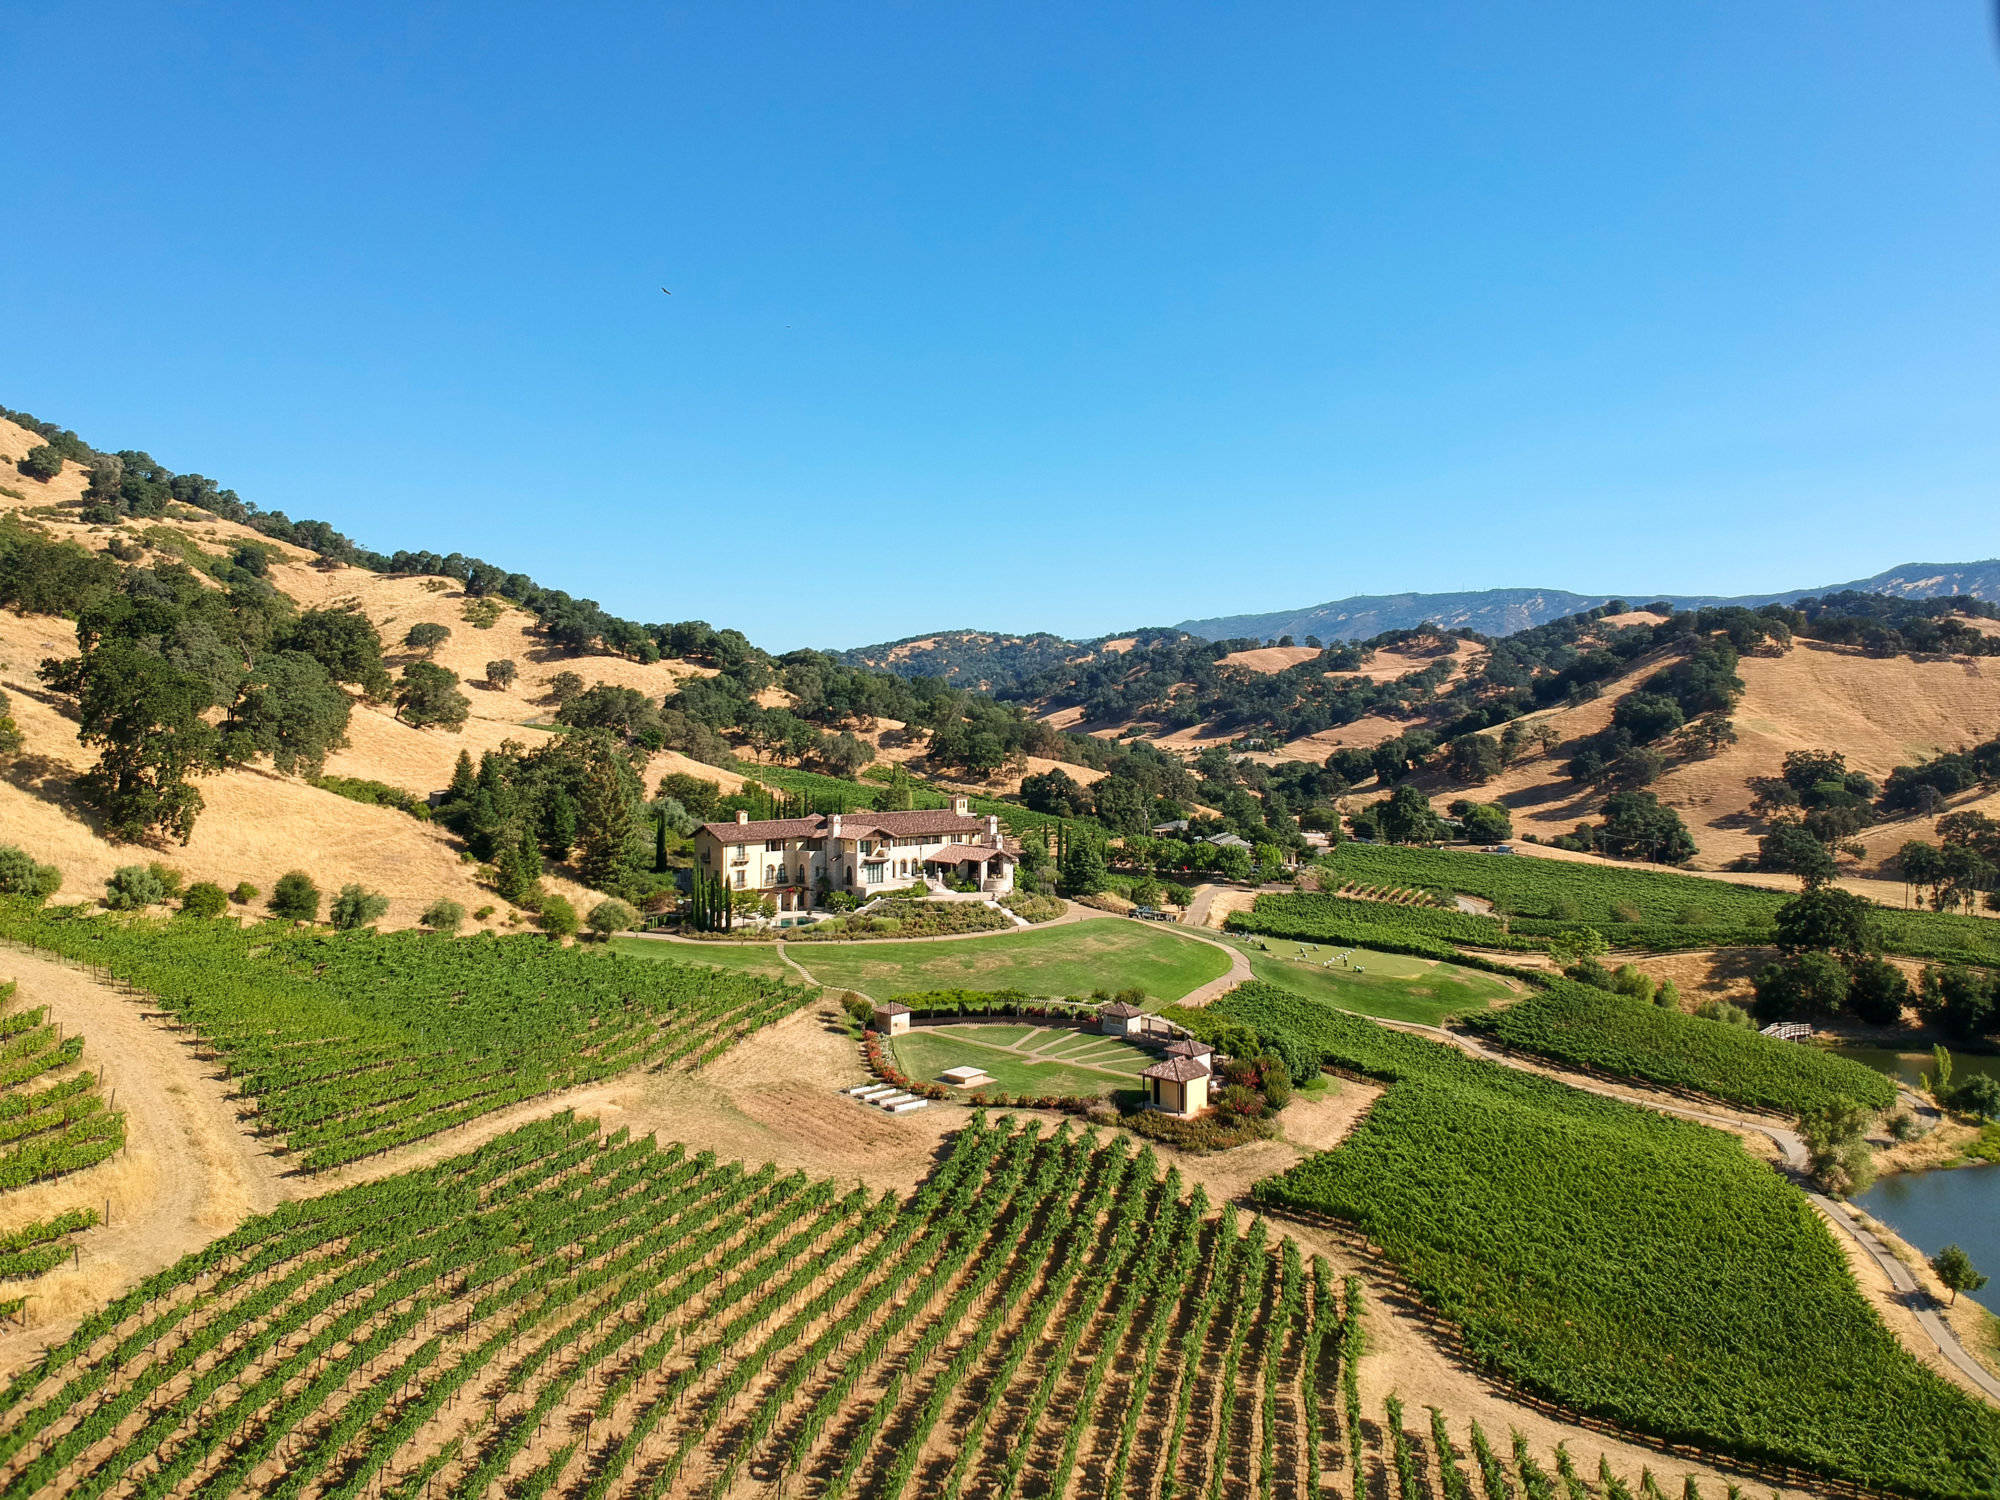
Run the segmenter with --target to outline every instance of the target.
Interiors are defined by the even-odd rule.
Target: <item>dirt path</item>
[[[82,1236],[78,1265],[50,1273],[28,1285],[28,1326],[0,1332],[0,1372],[11,1368],[49,1339],[62,1336],[84,1313],[290,1195],[279,1161],[242,1129],[224,1084],[167,1029],[142,1017],[142,1002],[92,978],[87,970],[11,945],[0,956],[0,972],[17,979],[22,1002],[47,1005],[66,1031],[84,1034],[84,1062],[99,1069],[126,1118],[127,1144],[123,1155],[88,1171],[0,1196],[6,1224],[21,1222],[72,1206],[111,1207],[110,1223]]]

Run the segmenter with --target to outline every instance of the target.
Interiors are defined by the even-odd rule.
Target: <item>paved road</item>
[[[1827,1220],[1851,1236],[1885,1272],[1900,1301],[1910,1311],[1947,1360],[1990,1399],[2000,1404],[2000,1381],[1965,1349],[1939,1311],[1937,1303],[1879,1238],[1857,1221],[1846,1204],[1806,1187],[1807,1197]],[[1755,1131],[1771,1139],[1788,1169],[1802,1178],[1808,1164],[1807,1149],[1797,1132],[1775,1123],[1751,1122],[1650,1098],[1636,1099],[1625,1093],[1565,1074],[1562,1081],[1572,1086],[1736,1132]],[[1493,1063],[1526,1071],[1537,1071],[1511,1055],[1488,1047],[1477,1039],[1436,1027],[1371,1018],[1383,1025],[1445,1041]]]

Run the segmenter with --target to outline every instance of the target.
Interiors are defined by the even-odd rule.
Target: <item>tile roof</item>
[[[1003,848],[997,848],[989,844],[955,844],[947,845],[923,857],[926,863],[943,863],[960,864],[979,861],[991,861],[997,859],[1016,860],[1018,856]]]
[[[911,1008],[898,1002],[891,1001],[879,1004],[875,1008],[877,1013],[889,1015],[907,1015],[912,1014]]]
[[[1144,1014],[1140,1008],[1124,1002],[1115,1002],[1100,1007],[1098,1014],[1102,1018],[1129,1019]]]
[[[1207,1043],[1188,1039],[1178,1039],[1169,1044],[1165,1050],[1168,1056],[1175,1057],[1205,1058],[1214,1054],[1215,1049]]]
[[[971,834],[985,831],[986,819],[974,816],[963,816],[940,810],[897,812],[862,812],[842,815],[841,838],[882,836],[907,837],[929,834]],[[816,814],[809,817],[741,822],[708,822],[699,829],[723,843],[759,842],[771,839],[822,837],[829,833],[830,815]]]
[[[1144,1069],[1139,1076],[1147,1078],[1184,1083],[1210,1076],[1208,1068],[1199,1060],[1189,1057],[1174,1057]]]

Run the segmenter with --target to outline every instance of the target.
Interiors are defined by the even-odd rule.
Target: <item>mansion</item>
[[[949,810],[836,814],[758,821],[739,811],[734,822],[703,823],[694,834],[697,868],[704,875],[720,877],[730,890],[762,891],[786,911],[811,910],[833,892],[844,892],[864,901],[917,880],[972,882],[988,897],[1011,893],[1018,856],[1001,832],[997,817],[973,817],[967,797],[959,796]]]

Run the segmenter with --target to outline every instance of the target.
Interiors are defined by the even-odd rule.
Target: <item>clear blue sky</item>
[[[2000,56],[1979,0],[1239,5],[51,5],[22,0],[5,21],[8,208],[0,235],[0,401],[215,477],[257,503],[330,520],[368,545],[467,551],[644,620],[704,617],[772,647],[845,646],[955,625],[1084,633],[1373,592],[1513,586],[1728,593],[1837,581],[1903,562],[2000,553]]]

